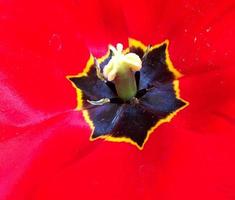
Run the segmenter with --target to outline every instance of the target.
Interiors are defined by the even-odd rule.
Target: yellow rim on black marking
[[[180,100],[185,103],[185,105],[175,111],[171,113],[166,117],[162,119],[161,119],[153,126],[148,130],[147,135],[141,147],[135,142],[132,139],[124,137],[114,137],[110,135],[102,135],[95,138],[92,138],[93,133],[95,128],[87,110],[83,108],[83,91],[76,87],[76,85],[71,81],[70,81],[75,89],[76,89],[77,97],[77,110],[78,110],[82,111],[84,119],[88,124],[90,128],[92,131],[90,137],[90,141],[93,141],[99,139],[103,139],[107,141],[116,142],[124,142],[129,143],[136,146],[137,148],[141,150],[143,149],[145,144],[149,138],[151,134],[158,127],[163,123],[168,122],[170,122],[175,115],[181,110],[188,106],[189,102],[186,101],[181,98],[180,97],[179,80],[174,80],[173,83],[173,87],[175,92],[176,98]],[[166,63],[168,67],[169,71],[171,71],[174,75],[176,79],[180,78],[182,75],[173,65],[170,59],[169,52],[169,40],[165,40],[165,41],[159,44],[154,45],[149,49],[153,49],[158,48],[164,44],[166,44],[167,45],[166,50]],[[94,63],[94,58],[91,54],[89,58],[89,59],[83,71],[77,75],[73,76],[75,75],[66,76],[67,79],[70,80],[70,78],[87,76],[87,75],[91,68]],[[129,42],[129,47],[124,50],[124,52],[128,52],[130,47],[140,48],[141,49],[145,52],[147,48],[148,47],[141,42],[137,40],[130,38],[129,37],[128,44]],[[109,55],[109,50],[105,55],[98,59],[99,63],[103,62]]]

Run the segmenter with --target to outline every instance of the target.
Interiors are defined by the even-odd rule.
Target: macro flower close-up
[[[0,4],[0,183],[0,200],[75,200],[79,199],[142,200],[208,199],[229,200],[235,199],[235,104],[235,85],[234,81],[235,67],[235,2],[231,0],[220,1],[184,0],[169,1],[155,0],[144,1],[102,0],[50,0],[46,1],[2,0]]]

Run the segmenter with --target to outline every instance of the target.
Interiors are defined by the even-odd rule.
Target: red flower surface
[[[95,199],[147,199],[211,199],[235,199],[235,149],[234,142],[235,122],[234,113],[235,85],[234,81],[235,65],[235,6],[234,1],[198,1],[194,0],[158,1],[108,1],[104,0],[82,1],[69,0],[50,1],[2,0],[0,4],[0,77],[0,195],[0,200]],[[76,112],[76,93],[64,76],[82,71],[91,52],[98,57],[105,53],[108,44],[120,42],[127,44],[128,37],[133,37],[145,43],[160,43],[166,39],[170,41],[169,51],[174,64],[185,76],[180,80],[181,96],[190,102],[190,106],[180,112],[170,123],[161,125],[155,132],[142,151],[126,143],[111,143],[100,140],[89,142],[90,130],[80,112]]]

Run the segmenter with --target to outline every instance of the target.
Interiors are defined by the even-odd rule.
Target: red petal
[[[118,1],[78,1],[49,1],[31,2],[22,0],[1,2],[0,35],[1,42],[0,51],[0,75],[1,83],[0,114],[1,134],[9,138],[1,138],[0,165],[0,198],[13,200],[42,199],[180,199],[233,199],[235,189],[234,134],[234,85],[233,80],[234,52],[234,10],[233,1],[157,1],[123,1],[120,5]],[[84,67],[89,53],[84,43],[96,54],[101,54],[108,43],[127,40],[127,34],[148,43],[160,42],[166,38],[170,40],[170,54],[174,64],[186,75],[181,81],[181,96],[190,102],[190,107],[179,113],[171,123],[162,125],[152,135],[142,152],[125,143],[112,143],[101,141],[92,143],[88,142],[89,130],[82,119],[80,113],[72,113],[68,111],[76,106],[76,98],[73,89],[64,76],[70,74],[75,74]],[[202,72],[211,72],[203,75]]]
[[[230,65],[235,63],[234,57],[235,47],[234,42],[235,24],[234,19],[234,1],[230,0],[218,2],[219,1],[198,1],[192,0],[186,1],[182,0],[172,1],[156,1],[152,0],[147,3],[140,1],[122,1],[123,8],[126,18],[127,25],[130,36],[138,39],[148,44],[149,43],[155,44],[157,42],[159,43],[169,38],[170,44],[170,55],[175,66],[182,71],[183,74],[195,74],[195,73],[208,71]]]

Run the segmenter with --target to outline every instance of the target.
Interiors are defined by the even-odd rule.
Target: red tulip
[[[0,13],[0,95],[0,199],[6,200],[87,199],[212,199],[235,199],[235,174],[234,117],[235,107],[233,103],[235,85],[233,79],[235,59],[235,44],[234,40],[235,26],[234,1],[146,1],[47,1],[33,2],[12,0],[0,2]],[[65,77],[82,71],[91,53],[98,57],[104,55],[108,44],[122,43],[127,46],[128,37],[135,38],[147,44],[160,43],[166,39],[170,40],[169,53],[175,67],[184,75],[180,80],[181,96],[191,104],[179,113],[170,123],[163,124],[155,130],[142,151],[127,143],[114,143],[101,140],[89,142],[90,128],[84,120],[81,113],[76,110],[76,94],[70,83]]]

